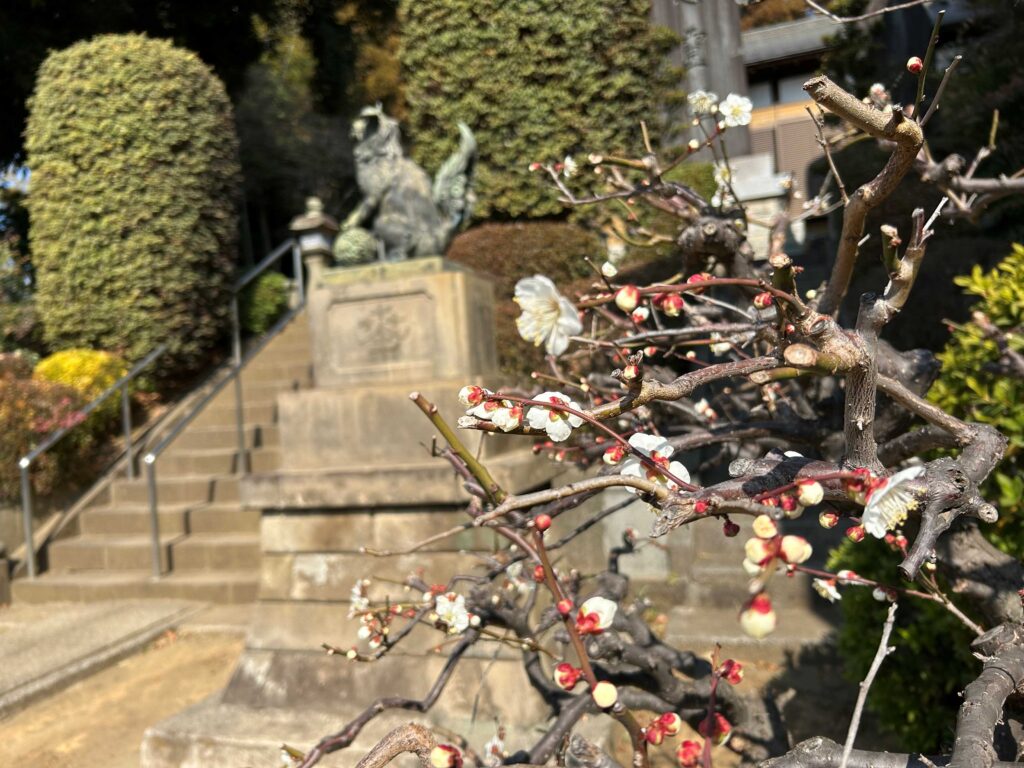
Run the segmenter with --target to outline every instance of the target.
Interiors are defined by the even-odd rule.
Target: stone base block
[[[242,480],[242,502],[245,507],[269,510],[285,509],[304,510],[342,508],[368,508],[376,506],[462,504],[470,498],[448,464],[440,459],[428,460],[419,463],[388,466],[376,465],[351,465],[330,469],[282,471],[271,475],[250,476]],[[501,487],[518,492],[541,487],[562,470],[560,466],[541,461],[529,451],[500,455],[487,462],[488,468]]]

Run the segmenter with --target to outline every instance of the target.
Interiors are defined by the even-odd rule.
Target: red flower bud
[[[766,291],[758,294],[754,297],[753,302],[754,306],[758,309],[765,309],[773,304],[773,297],[771,293]]]
[[[694,505],[694,512],[697,514],[704,514],[708,511],[709,506],[708,502],[704,500],[697,500]]]
[[[863,526],[854,526],[849,528],[848,528],[845,535],[851,541],[857,543],[863,540],[865,536],[865,530]]]
[[[906,65],[907,71],[915,75],[920,73],[923,68],[923,62],[921,58],[917,56],[913,56],[908,59]]]
[[[723,534],[727,537],[731,538],[737,536],[740,531],[740,526],[730,520],[725,520],[723,524]]]
[[[734,686],[743,680],[743,668],[741,663],[731,659],[727,659],[721,665],[719,669],[719,673],[721,677]]]
[[[677,749],[676,756],[680,768],[696,768],[699,764],[703,750],[703,746],[701,742],[690,740],[684,740]]]
[[[533,570],[533,578],[535,582],[542,583],[545,579],[545,571],[543,565],[536,565]]]
[[[534,518],[534,523],[537,530],[543,532],[549,529],[552,523],[552,519],[550,515],[541,513]]]
[[[573,607],[572,601],[566,598],[558,601],[556,605],[557,610],[561,615],[565,616],[569,615],[572,611]]]

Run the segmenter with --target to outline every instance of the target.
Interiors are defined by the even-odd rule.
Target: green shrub
[[[895,656],[882,666],[868,702],[882,724],[900,735],[903,746],[911,750],[936,751],[951,735],[963,686],[977,675],[978,663],[969,652],[971,633],[939,605],[909,598],[902,601],[897,620]],[[959,418],[994,425],[1010,440],[1006,456],[984,485],[982,492],[1000,508],[1000,522],[982,528],[996,545],[1017,556],[1024,550],[1024,478],[1024,417],[1019,404],[1024,401],[1024,379],[1000,369],[998,346],[972,321],[955,328],[941,355],[942,372],[929,394],[930,399]],[[1011,348],[1024,354],[1024,246],[1014,245],[1011,254],[990,272],[976,265],[970,275],[956,278],[955,283],[981,299],[973,306],[1007,334]],[[847,588],[842,599],[844,625],[840,633],[840,648],[851,680],[862,680],[874,653],[874,640],[884,619],[885,607],[872,599],[869,589]],[[895,572],[895,556],[877,541],[867,540],[857,545],[845,544],[832,554],[832,568],[850,568],[867,577],[890,582]]]
[[[939,356],[942,363],[941,374],[929,394],[931,400],[946,410],[965,420],[989,424],[999,429],[1010,441],[1004,458],[982,488],[984,495],[1000,508],[1000,520],[989,533],[994,542],[1012,554],[1020,554],[1024,549],[1024,413],[1020,405],[1024,400],[1024,378],[1000,368],[1000,353],[995,340],[988,338],[976,323],[968,322],[955,328],[944,350]],[[1010,348],[1024,355],[1024,246],[1015,244],[1010,254],[991,271],[985,272],[976,265],[970,275],[956,278],[955,282],[969,294],[981,298],[973,307],[1006,334]]]
[[[483,218],[557,215],[564,211],[552,188],[527,171],[530,161],[558,161],[569,154],[638,152],[641,147],[640,121],[656,122],[678,79],[663,66],[675,36],[649,23],[650,0],[532,0],[523,3],[500,0],[417,0],[400,4],[402,43],[400,58],[406,80],[406,96],[414,158],[432,171],[456,148],[458,120],[467,123],[475,132],[479,147],[476,215]]]
[[[253,334],[261,334],[267,331],[280,316],[287,307],[290,287],[289,282],[283,274],[276,272],[266,272],[247,286],[240,299],[240,316],[242,328]]]
[[[550,277],[564,292],[570,284],[595,276],[584,260],[588,258],[599,265],[603,260],[601,244],[593,234],[573,224],[558,222],[526,222],[504,224],[492,223],[479,226],[462,233],[455,238],[447,254],[447,258],[495,277],[496,318],[499,365],[505,374],[522,377],[527,376],[543,362],[545,352],[519,336],[514,323],[520,309],[512,300],[516,282],[521,278],[540,273]]]
[[[12,379],[4,379],[0,387],[0,434],[4,435],[0,443],[0,500],[13,501],[20,496],[20,475],[18,460],[51,433],[59,428],[78,424],[82,420],[79,410],[84,403],[82,397],[72,389],[59,384],[33,379]],[[45,495],[51,493],[61,484],[70,483],[90,467],[94,444],[91,436],[77,430],[40,457],[32,466],[31,479],[34,492]]]
[[[196,56],[167,42],[138,35],[103,35],[50,55],[40,68],[26,132],[27,163],[31,169],[30,238],[37,283],[37,302],[47,341],[55,348],[87,347],[113,350],[135,360],[163,341],[171,343],[178,369],[197,367],[203,355],[220,336],[227,312],[227,299],[234,270],[237,229],[236,203],[240,178],[231,108],[222,84]]]
[[[0,352],[11,352],[26,349],[37,353],[42,351],[45,347],[42,337],[42,330],[34,300],[30,299],[21,302],[0,303]]]
[[[93,400],[128,372],[128,366],[123,359],[111,353],[86,349],[70,349],[55,353],[40,361],[35,367],[33,375],[35,379],[60,384],[77,392],[85,404]],[[90,429],[97,434],[107,433],[119,417],[121,405],[121,399],[115,395],[103,402],[89,417]]]
[[[969,651],[974,635],[939,604],[907,596],[900,601],[891,644],[897,649],[882,665],[871,688],[868,704],[883,730],[898,735],[901,748],[929,753],[940,751],[951,740],[963,687],[976,676],[980,666]],[[871,588],[851,586],[842,588],[843,623],[839,633],[838,644],[845,674],[851,682],[860,682],[866,674],[876,651],[888,604],[874,599]],[[861,576],[896,586],[894,578],[899,557],[883,542],[870,537],[858,544],[845,543],[830,554],[829,570],[851,569]]]

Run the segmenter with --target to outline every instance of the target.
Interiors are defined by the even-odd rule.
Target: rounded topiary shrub
[[[642,151],[640,121],[654,121],[673,97],[678,77],[665,66],[668,52],[678,41],[670,31],[650,24],[650,0],[536,0],[527,3],[502,0],[414,0],[400,3],[401,39],[400,60],[404,74],[409,126],[414,158],[433,173],[458,143],[457,121],[465,122],[474,131],[478,144],[475,215],[482,218],[547,217],[565,211],[551,185],[527,170],[531,161],[556,162],[571,154],[582,160],[589,152],[635,154]]]
[[[602,246],[595,235],[576,225],[559,222],[500,223],[486,224],[470,229],[455,238],[447,254],[448,258],[495,278],[496,338],[500,368],[508,375],[526,376],[544,362],[544,351],[521,338],[516,330],[515,319],[519,314],[519,308],[512,300],[516,283],[519,279],[537,274],[547,275],[563,290],[569,290],[573,283],[584,282],[596,275],[584,259],[600,264],[604,259]]]
[[[243,328],[250,333],[258,335],[266,332],[283,313],[288,304],[289,280],[280,272],[267,272],[248,285],[240,297],[240,321]]]
[[[236,206],[240,185],[237,142],[231,108],[222,83],[198,57],[167,42],[138,35],[103,35],[50,55],[40,68],[25,136],[31,174],[30,237],[38,289],[37,303],[47,342],[56,348],[89,347],[113,350],[134,361],[162,342],[170,342],[178,368],[196,366],[219,336],[227,315],[227,298],[236,258],[237,219]]]

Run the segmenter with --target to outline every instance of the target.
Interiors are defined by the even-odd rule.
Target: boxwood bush
[[[539,184],[527,168],[531,161],[559,161],[568,154],[641,152],[640,121],[656,122],[662,108],[676,96],[672,89],[679,79],[664,64],[676,38],[670,31],[650,25],[650,0],[532,0],[523,3],[500,0],[417,0],[400,4],[402,40],[400,54],[415,159],[431,170],[437,169],[458,142],[457,121],[466,122],[475,132],[479,149],[476,214],[482,218],[543,217],[562,213],[563,207],[550,185]]]
[[[30,237],[37,282],[37,303],[46,339],[54,348],[85,347],[113,350],[134,361],[162,342],[171,343],[178,369],[196,367],[220,334],[227,315],[226,300],[236,259],[237,201],[240,185],[237,142],[231,108],[222,83],[197,56],[166,41],[131,34],[100,36],[51,54],[40,68],[26,131],[27,159],[31,170]]]

